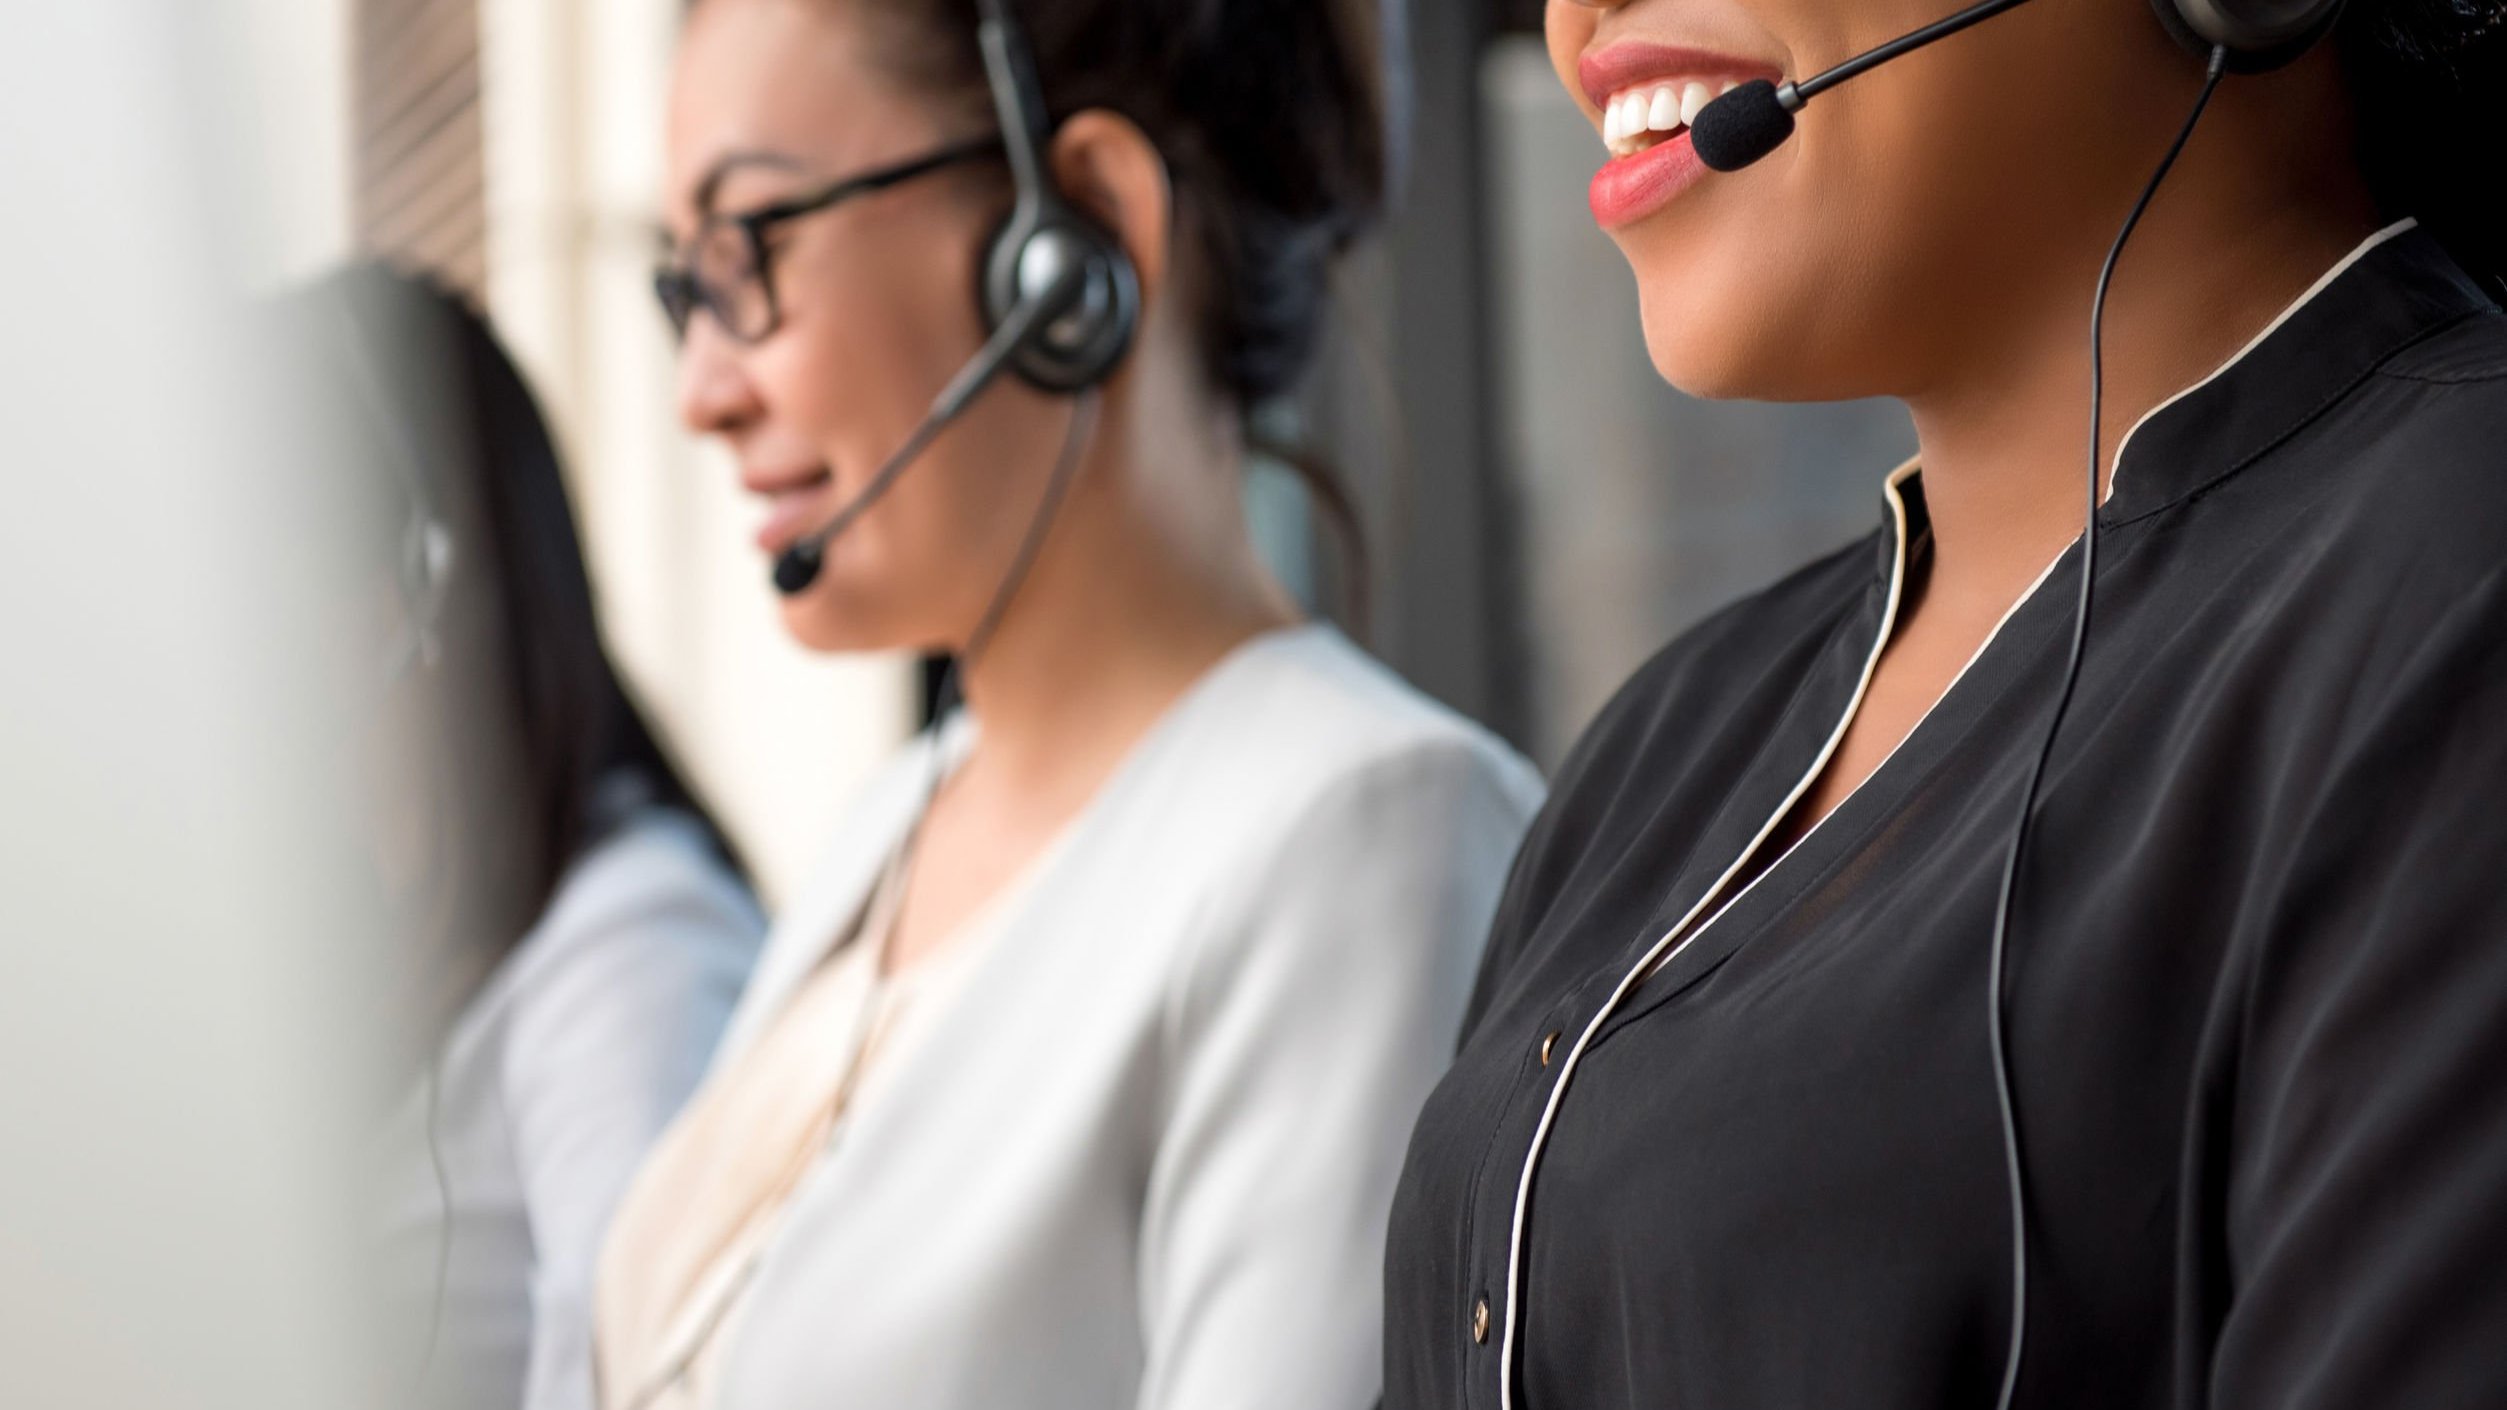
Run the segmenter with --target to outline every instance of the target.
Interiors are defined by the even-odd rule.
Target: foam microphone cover
[[[824,546],[816,542],[806,542],[792,546],[778,557],[773,565],[772,582],[777,591],[785,597],[795,596],[807,590],[819,578],[824,562]]]
[[[1775,84],[1762,78],[1743,85],[1704,106],[1691,126],[1692,146],[1705,166],[1719,172],[1733,172],[1752,165],[1783,144],[1794,133],[1795,117],[1780,101]]]

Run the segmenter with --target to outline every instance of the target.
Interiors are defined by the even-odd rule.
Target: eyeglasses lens
[[[732,222],[710,222],[702,228],[683,257],[686,263],[666,265],[655,274],[655,294],[676,335],[684,339],[698,309],[711,313],[728,335],[742,342],[757,341],[772,331],[776,319],[773,301],[745,231]]]

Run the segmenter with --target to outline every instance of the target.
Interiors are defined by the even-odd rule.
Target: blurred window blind
[[[478,0],[356,0],[352,20],[353,206],[357,243],[362,250],[435,275],[475,298],[483,296],[486,270],[486,225],[481,127]]]

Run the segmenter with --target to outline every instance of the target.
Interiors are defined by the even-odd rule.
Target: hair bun
[[[1182,229],[1199,243],[1200,336],[1210,377],[1241,403],[1254,404],[1289,390],[1305,370],[1325,320],[1331,261],[1379,220],[1387,203],[1399,132],[1388,117],[1393,90],[1384,58],[1399,35],[1398,0],[1021,0],[1018,6],[1053,117],[1106,108],[1134,121],[1158,148],[1174,180]],[[974,95],[984,87],[973,0],[871,0],[923,44],[905,60],[921,81]]]
[[[2507,5],[2495,0],[2374,0],[2360,7],[2369,24],[2377,46],[2408,63],[2443,64],[2452,57],[2507,32]]]

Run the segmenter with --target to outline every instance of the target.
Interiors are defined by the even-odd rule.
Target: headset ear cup
[[[1137,274],[1126,250],[1108,232],[1066,208],[1050,208],[1037,219],[1014,212],[988,245],[980,274],[979,302],[988,332],[998,328],[1020,301],[1033,277],[1026,270],[1044,242],[1060,242],[1056,258],[1077,257],[1085,270],[1082,294],[1071,312],[1044,325],[1015,351],[1008,366],[1026,382],[1049,393],[1068,394],[1096,386],[1108,379],[1128,353],[1138,328],[1141,298]]]
[[[2280,68],[2302,56],[2331,31],[2344,9],[2344,0],[2152,0],[2152,8],[2164,26],[2190,54],[2207,58],[2215,43],[2228,46],[2228,70],[2235,73],[2252,74]]]
[[[2162,25],[2176,42],[2188,52],[2199,57],[2207,57],[2212,46],[2195,31],[2180,6],[2180,0],[2150,0],[2151,9]]]

